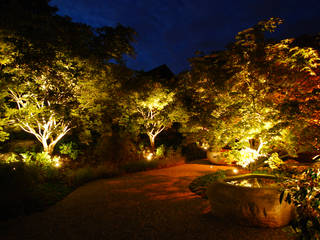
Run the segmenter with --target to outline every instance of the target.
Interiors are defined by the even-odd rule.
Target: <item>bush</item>
[[[71,170],[66,173],[66,177],[68,185],[71,186],[79,186],[94,179],[95,179],[94,174],[93,168],[91,167],[84,167],[73,170]]]
[[[282,195],[281,193],[280,201],[284,200],[290,203],[292,202],[296,207],[298,215],[296,220],[291,225],[295,233],[298,234],[300,239],[311,240],[320,240],[320,173],[320,169],[315,169],[311,168],[303,171],[302,173],[298,172],[294,172],[287,176],[286,181],[282,182],[283,190]],[[286,199],[282,199],[285,192],[288,193]]]
[[[115,132],[112,136],[102,136],[99,141],[94,151],[94,155],[95,161],[99,163],[108,161],[120,165],[126,163],[130,161],[137,161],[141,159],[140,152],[138,148],[130,137],[126,136],[121,136]]]
[[[0,203],[1,219],[7,219],[7,218],[30,213],[36,210],[42,209],[46,206],[50,205],[53,200],[51,197],[47,197],[49,189],[50,191],[50,195],[54,195],[57,190],[53,188],[51,191],[49,186],[46,191],[40,187],[44,185],[53,184],[57,186],[63,187],[63,185],[60,181],[63,175],[55,168],[44,168],[41,166],[34,164],[30,164],[20,161],[13,161],[15,162],[0,163],[0,188],[1,194]],[[60,200],[63,197],[59,197]]]
[[[195,143],[193,144],[189,144],[183,147],[182,152],[183,156],[185,156],[187,162],[189,162],[195,160],[206,158],[206,153],[203,149],[199,148]]]
[[[163,157],[164,157],[165,153],[165,147],[166,146],[162,145],[156,149],[156,157],[160,158]]]
[[[68,184],[70,186],[76,187],[84,184],[90,181],[95,180],[101,178],[107,178],[116,176],[120,175],[120,171],[118,167],[113,164],[105,162],[95,167],[87,166],[76,169],[71,169],[66,172],[66,175],[65,180]]]
[[[148,170],[157,168],[159,164],[159,160],[148,161],[144,160],[140,160],[138,161],[130,162],[125,164],[121,166],[121,170],[122,170],[127,173],[132,173],[142,171],[146,171]]]
[[[61,154],[64,154],[69,156],[72,160],[76,160],[79,154],[80,154],[80,150],[78,148],[77,144],[71,141],[72,142],[67,143],[63,143],[59,145],[59,150]]]
[[[154,158],[149,160],[145,159],[137,161],[134,161],[121,165],[121,169],[125,172],[127,173],[131,173],[140,171],[144,171],[154,169],[169,167],[181,164],[185,162],[185,158],[181,155],[181,153],[180,149],[176,150],[172,149],[174,148],[169,148],[166,152],[164,156],[160,157],[154,156]]]

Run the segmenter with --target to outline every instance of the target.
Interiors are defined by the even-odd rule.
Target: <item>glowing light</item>
[[[264,144],[265,143],[261,141],[259,146],[257,150],[247,147],[243,149],[240,150],[240,159],[237,163],[243,167],[245,168],[246,167],[251,163],[255,162],[258,158],[265,155],[260,153],[260,151],[261,149]]]
[[[153,157],[153,153],[148,153],[146,157],[147,160],[150,161],[151,161]]]
[[[61,167],[60,158],[60,157],[55,156],[53,159],[54,166],[58,168]]]
[[[233,169],[233,173],[237,174],[239,172],[238,169],[234,168],[236,169]]]
[[[212,164],[210,167],[211,168],[213,168]]]
[[[208,143],[204,142],[205,143],[201,143],[200,146],[202,149],[207,150],[209,149],[210,145]]]

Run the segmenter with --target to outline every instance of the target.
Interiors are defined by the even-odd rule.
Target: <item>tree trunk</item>
[[[56,144],[49,144],[49,145],[46,143],[42,143],[44,152],[46,152],[51,156],[53,152],[55,145]]]
[[[154,151],[155,147],[155,136],[150,135],[148,134],[150,142],[150,144],[152,152]]]

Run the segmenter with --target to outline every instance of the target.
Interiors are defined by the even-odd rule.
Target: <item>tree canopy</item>
[[[315,49],[294,45],[293,39],[286,39],[279,42],[267,41],[264,37],[265,31],[273,31],[282,20],[274,18],[265,21],[261,21],[255,26],[238,33],[233,43],[229,44],[226,50],[191,59],[192,69],[189,73],[184,74],[183,79],[188,81],[190,87],[185,90],[185,98],[193,117],[192,134],[201,144],[205,143],[214,148],[219,148],[228,146],[236,150],[247,148],[261,150],[261,154],[274,151],[278,148],[284,150],[288,153],[294,155],[299,151],[298,143],[302,144],[302,139],[306,140],[303,132],[310,126],[310,121],[315,121],[317,111],[311,109],[311,104],[305,104],[310,100],[310,95],[313,95],[312,100],[314,104],[316,96],[313,91],[317,91],[319,84],[317,74],[319,66],[319,54]],[[298,97],[304,106],[299,106]]]
[[[43,120],[43,114],[48,115],[48,120],[58,116],[60,117],[54,121],[62,126],[79,127],[85,132],[102,127],[101,119],[105,116],[106,105],[110,106],[111,97],[120,83],[120,76],[124,77],[131,72],[123,66],[123,55],[134,55],[134,50],[131,44],[135,33],[131,28],[120,25],[113,27],[107,26],[96,28],[83,24],[72,22],[70,18],[60,16],[56,14],[57,9],[48,5],[48,0],[36,0],[28,1],[17,0],[13,1],[2,1],[0,6],[1,12],[0,34],[1,94],[3,95],[0,128],[2,141],[7,136],[2,127],[6,121],[5,115],[14,119],[13,123],[28,124],[30,128],[27,132],[36,130],[32,126],[32,121],[39,123]],[[32,119],[25,114],[17,118],[16,110],[26,112],[27,108]],[[32,107],[37,113],[30,113],[31,103],[42,107]],[[16,104],[8,104],[9,95],[15,100]],[[110,63],[113,58],[118,64]],[[32,101],[28,96],[32,96]],[[95,117],[90,119],[90,115]],[[49,116],[46,112],[50,112]]]

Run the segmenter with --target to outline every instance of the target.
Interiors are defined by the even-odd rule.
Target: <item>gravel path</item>
[[[230,239],[252,239],[256,240],[289,239],[281,229],[264,229],[244,227],[232,224],[231,219],[224,220],[215,218],[210,212],[209,203],[190,192],[188,188],[189,183],[196,177],[225,167],[217,167],[211,168],[207,165],[197,164],[187,164],[179,166],[128,175],[118,178],[94,181],[79,188],[63,200],[46,211],[0,223],[0,240],[13,239],[29,240],[64,239],[127,240],[144,239],[148,240],[159,239],[171,240],[180,239],[215,239],[219,240]]]

